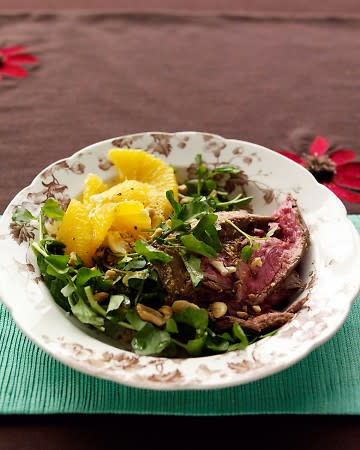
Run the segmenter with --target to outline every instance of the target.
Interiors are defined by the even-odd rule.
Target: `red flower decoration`
[[[360,161],[355,161],[356,155],[355,150],[349,149],[338,149],[331,151],[329,142],[323,136],[316,136],[310,144],[308,153],[301,156],[295,154],[288,151],[278,151],[279,153],[300,164],[312,173],[316,180],[331,190],[337,196],[344,201],[355,203],[360,203]]]
[[[20,65],[27,64],[38,64],[38,59],[34,56],[30,54],[26,53],[26,48],[21,46],[13,46],[15,47],[0,48],[0,81],[3,75],[12,78],[23,78],[28,75],[28,71]]]

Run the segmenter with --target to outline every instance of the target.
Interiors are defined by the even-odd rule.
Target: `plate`
[[[6,209],[0,223],[0,296],[20,329],[36,344],[54,358],[81,372],[130,386],[159,390],[213,389],[248,383],[276,373],[296,363],[330,338],[342,325],[360,288],[360,238],[355,228],[348,219],[345,207],[335,195],[317,182],[307,170],[275,152],[253,143],[200,132],[145,132],[110,139],[91,145],[62,160],[55,162],[39,173],[30,185],[17,194]],[[295,197],[310,232],[311,245],[301,265],[302,276],[308,283],[301,295],[307,300],[301,310],[273,336],[269,336],[241,350],[206,357],[174,359],[138,355],[118,348],[84,331],[56,305],[40,277],[29,243],[34,238],[35,230],[31,224],[19,225],[11,221],[12,212],[20,205],[36,213],[47,198],[54,197],[65,204],[73,197],[80,194],[87,172],[94,172],[107,181],[115,177],[115,170],[106,157],[108,150],[114,146],[144,149],[175,166],[179,178],[185,176],[186,168],[192,164],[196,154],[201,153],[205,162],[216,165],[230,163],[239,166],[242,170],[239,182],[254,199],[253,210],[264,214],[272,212],[289,192]]]

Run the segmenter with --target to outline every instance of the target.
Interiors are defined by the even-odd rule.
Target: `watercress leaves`
[[[226,210],[232,210],[236,208],[247,206],[251,201],[253,197],[244,197],[242,192],[236,195],[237,196],[231,198],[228,192],[222,186],[226,184],[225,180],[237,177],[241,171],[238,167],[230,165],[224,166],[220,166],[210,169],[203,163],[201,153],[195,156],[195,170],[196,178],[191,179],[186,181],[187,197],[194,198],[204,196],[207,202],[215,211]]]
[[[48,264],[48,271],[49,275],[50,273],[55,276],[59,276],[63,275],[69,271],[69,267],[68,264],[69,260],[69,256],[67,255],[49,255],[45,257],[45,260]]]
[[[12,221],[26,223],[32,220],[36,220],[36,216],[35,218],[32,213],[27,209],[22,207],[18,207],[15,211],[12,216]]]
[[[103,275],[103,273],[99,270],[95,269],[95,270],[87,268],[88,267],[82,267],[78,270],[76,278],[76,284],[78,287],[83,286],[87,283],[90,279],[99,277]]]
[[[198,287],[203,279],[203,275],[199,257],[204,256],[211,258],[215,258],[222,247],[215,224],[217,219],[217,215],[213,213],[213,210],[207,201],[205,197],[194,198],[191,202],[182,204],[176,202],[172,191],[167,191],[167,197],[174,210],[170,218],[171,226],[167,225],[159,228],[163,232],[154,239],[166,246],[172,247],[179,253],[183,260],[185,267],[188,272],[194,287]]]
[[[196,238],[203,241],[210,246],[217,252],[221,251],[222,247],[215,224],[217,220],[217,215],[209,213],[202,217],[194,228],[193,227],[192,233]]]
[[[132,340],[132,347],[137,354],[142,355],[156,355],[161,353],[171,342],[171,338],[168,332],[164,330],[159,329],[150,323],[146,323],[137,333]]]
[[[198,257],[192,254],[186,253],[180,253],[186,269],[188,272],[193,285],[195,288],[199,286],[204,277],[204,273],[201,269],[201,259]]]
[[[123,294],[118,294],[116,295],[112,295],[108,304],[106,312],[108,314],[109,312],[118,310],[119,308],[122,304],[129,305],[131,304],[129,297]]]
[[[241,249],[241,257],[244,262],[248,262],[252,254],[252,246],[248,244]]]
[[[173,257],[162,251],[157,249],[151,245],[141,240],[137,240],[135,244],[135,250],[138,254],[143,255],[146,259],[146,260],[150,262],[163,263],[168,263],[172,261]]]
[[[51,219],[58,220],[62,220],[62,219],[64,215],[64,211],[56,200],[52,198],[48,198],[42,207],[42,214],[47,217]]]
[[[48,198],[42,207],[40,213],[39,217],[35,217],[29,210],[23,207],[17,207],[12,216],[12,221],[18,222],[22,222],[26,223],[32,220],[40,220],[40,217],[43,216],[47,217],[50,219],[58,220],[62,220],[64,215],[64,211],[56,200],[52,198]]]
[[[201,308],[198,309],[196,308],[189,307],[179,312],[174,315],[174,319],[177,323],[181,323],[186,324],[192,327],[197,330],[201,333],[208,327],[208,322],[209,318],[207,310]]]
[[[179,239],[184,246],[187,251],[211,258],[217,257],[217,252],[214,248],[202,241],[198,239],[192,234],[185,234],[181,235]]]
[[[69,302],[71,307],[71,310],[75,317],[82,323],[92,325],[98,329],[102,330],[104,325],[104,318],[100,316],[89,306],[85,302],[81,297],[75,304],[70,298]]]

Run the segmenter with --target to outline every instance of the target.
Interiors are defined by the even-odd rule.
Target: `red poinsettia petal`
[[[333,182],[341,186],[353,189],[360,190],[360,178],[355,178],[343,176],[336,174],[333,179]]]
[[[11,64],[13,63],[18,64],[31,64],[38,63],[38,61],[37,57],[34,56],[29,54],[17,54],[15,55],[11,55],[7,58],[7,62]]]
[[[285,156],[290,159],[301,165],[305,164],[304,163],[303,159],[300,157],[299,156],[287,151],[278,150],[277,153],[279,153],[284,156]]]
[[[328,188],[339,198],[344,201],[345,201],[353,203],[360,203],[360,193],[354,192],[346,189],[333,183],[321,183]]]
[[[337,174],[341,175],[342,176],[354,178],[359,178],[360,176],[360,162],[352,162],[354,163],[349,163],[341,165],[337,167]]]
[[[12,46],[14,47],[1,48],[0,51],[0,55],[12,55],[18,53],[23,52],[27,49],[25,47],[21,46]]]
[[[4,64],[0,69],[0,70],[4,76],[5,75],[9,77],[19,78],[23,78],[27,76],[28,72],[20,66],[8,64]]]
[[[322,155],[327,151],[329,147],[329,143],[326,138],[325,138],[321,136],[316,136],[310,145],[309,150],[310,154],[315,155]]]
[[[329,155],[329,157],[337,166],[342,165],[351,161],[355,159],[356,155],[356,151],[349,149],[340,149],[333,152]]]

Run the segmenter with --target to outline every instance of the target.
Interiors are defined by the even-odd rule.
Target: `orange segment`
[[[141,202],[134,200],[129,200],[117,204],[114,214],[114,218],[112,226],[112,229],[118,231],[122,234],[127,234],[136,237],[150,231],[151,225],[151,219],[147,210],[146,210]]]
[[[91,224],[93,237],[91,248],[93,255],[97,249],[101,246],[109,230],[113,223],[116,204],[112,203],[108,203],[99,206],[91,210],[89,216]]]
[[[65,213],[56,238],[66,245],[66,253],[75,252],[84,262],[86,266],[92,265],[92,258],[96,251],[102,244],[113,222],[116,205],[112,203],[105,204],[91,210],[85,205],[76,199],[72,199]]]
[[[92,257],[92,243],[93,239],[92,226],[88,216],[88,208],[78,200],[72,199],[68,206],[58,231],[57,238],[66,245],[66,253],[68,254],[74,252],[83,260],[85,265],[91,265]]]
[[[91,266],[93,262],[92,258],[100,247],[108,245],[112,248],[130,250],[136,238],[146,238],[150,236],[151,230],[161,221],[167,218],[172,209],[166,197],[166,191],[173,190],[176,199],[178,195],[176,178],[173,169],[166,163],[143,150],[135,149],[111,149],[108,154],[110,159],[119,171],[119,179],[116,184],[110,187],[102,181],[100,177],[90,172],[85,179],[83,192],[80,200],[72,199],[67,209],[58,231],[57,238],[66,245],[66,253],[75,252],[84,262],[85,266]]]
[[[90,203],[91,201],[91,197],[96,194],[98,194],[106,190],[108,187],[102,180],[100,177],[95,174],[91,173],[89,173],[86,178],[84,183],[85,185],[82,196],[82,201],[85,203]]]
[[[177,182],[173,168],[165,162],[143,150],[137,149],[111,149],[108,153],[108,157],[118,170],[119,174],[120,180],[136,180],[140,182],[145,183],[155,188],[149,195],[149,203],[155,210],[158,217],[162,220],[168,216],[172,210],[171,206],[166,197],[166,191],[173,190],[175,199],[178,198]]]
[[[111,201],[114,202],[119,202],[131,200],[135,200],[139,201],[143,203],[143,205],[147,206],[149,202],[149,192],[153,191],[154,188],[148,184],[142,183],[136,180],[126,180],[122,182],[115,185],[99,194],[94,196],[93,199],[97,202],[102,203]]]

